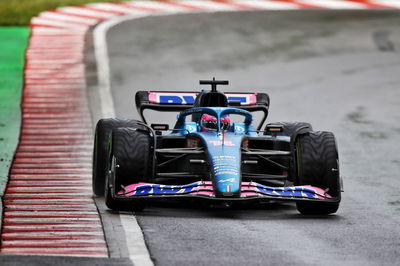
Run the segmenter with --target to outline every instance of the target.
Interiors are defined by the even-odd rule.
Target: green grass
[[[0,196],[2,194],[8,178],[8,173],[14,154],[18,142],[21,117],[20,103],[23,84],[24,54],[28,41],[30,29],[27,27],[0,27],[0,115]]]
[[[121,0],[0,0],[0,25],[6,26],[13,25],[23,26],[24,25],[28,25],[32,17],[38,14],[43,11],[54,9],[58,7],[65,6],[80,5],[95,2],[121,2]]]

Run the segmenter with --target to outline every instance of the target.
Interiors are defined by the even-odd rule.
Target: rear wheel
[[[104,192],[105,179],[108,159],[108,151],[109,137],[113,129],[120,127],[129,127],[137,125],[139,121],[135,120],[108,119],[107,119],[102,119],[97,122],[95,133],[95,140],[93,154],[93,162],[92,181],[92,185],[93,191],[95,195],[102,196]]]
[[[113,193],[118,193],[124,186],[136,183],[148,181],[151,172],[152,158],[151,151],[152,139],[148,131],[137,127],[135,128],[129,127],[131,128],[120,128],[113,130],[111,139],[110,140],[110,156],[111,160],[110,167],[111,172],[108,177],[106,189],[106,204],[110,209],[117,210],[130,210],[139,211],[144,209],[144,202],[136,199],[135,200],[131,199],[127,201],[111,197]]]
[[[296,143],[297,153],[297,178],[295,181],[295,185],[310,185],[324,189],[331,197],[335,197],[340,200],[341,193],[338,154],[336,142],[334,135],[330,132],[310,132],[310,133],[299,136]],[[338,210],[339,202],[335,203],[304,201],[298,201],[296,204],[299,212],[303,214],[309,214],[324,215],[334,213]]]

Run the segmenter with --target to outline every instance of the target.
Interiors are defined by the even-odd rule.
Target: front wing
[[[213,186],[211,181],[198,181],[196,182],[184,185],[169,185],[146,183],[142,183],[132,184],[125,187],[115,195],[116,198],[128,200],[128,199],[163,198],[177,198],[182,197],[201,198],[213,200],[255,200],[259,199],[282,200],[306,200],[330,202],[336,202],[339,200],[332,197],[319,187],[307,186],[272,187],[253,182],[242,182],[240,197],[231,198],[223,197],[216,197],[214,191]]]

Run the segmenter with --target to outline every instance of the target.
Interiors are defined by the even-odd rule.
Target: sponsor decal
[[[152,184],[133,185],[133,187],[131,188],[126,187],[125,190],[133,189],[133,194],[132,195],[140,196],[141,195],[149,195],[154,194],[152,195],[174,194],[186,194],[193,191],[194,189],[198,187],[199,183],[200,182],[198,182],[187,185],[181,186],[168,185]]]
[[[218,181],[218,183],[233,182],[236,180],[233,178],[229,178],[227,179],[222,179]]]
[[[245,130],[244,126],[239,125],[235,125],[235,128],[234,129],[235,133],[244,133],[245,131]]]
[[[314,198],[315,196],[315,191],[313,191],[309,189],[305,189],[293,187],[283,188],[285,189],[280,188],[278,189],[270,187],[257,187],[257,191],[258,191],[264,194],[274,195],[278,196],[293,197],[301,197]]]
[[[226,140],[228,141],[212,140],[208,142],[214,145],[212,146],[223,146],[221,145],[230,146],[237,146],[233,143],[231,142],[233,141],[230,141]]]
[[[228,177],[230,178],[234,178],[239,176],[239,173],[240,169],[234,165],[238,165],[236,163],[237,158],[234,156],[228,156],[222,155],[220,156],[214,156],[212,159],[213,171],[215,175],[217,178],[221,177],[222,179],[220,180],[225,180],[228,178],[223,178],[227,175],[233,176],[235,177]]]
[[[163,104],[186,105],[193,105],[198,93],[194,93],[186,92],[188,93],[181,92],[183,93],[167,92],[149,92],[149,102],[155,104]],[[226,93],[228,101],[240,101],[241,105],[252,105],[256,104],[256,93]]]
[[[185,128],[186,130],[190,132],[190,133],[195,132],[197,131],[196,126],[191,124],[186,123]]]

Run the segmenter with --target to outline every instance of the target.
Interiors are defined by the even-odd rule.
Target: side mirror
[[[151,128],[157,131],[165,131],[169,130],[169,125],[167,124],[151,124]]]
[[[267,133],[274,134],[281,132],[283,132],[284,127],[282,126],[284,125],[275,125],[271,124],[273,125],[267,125],[265,130]]]

